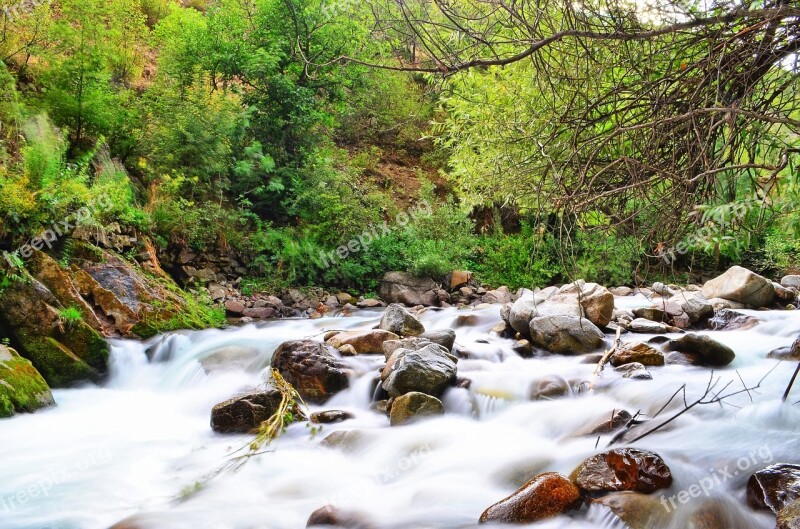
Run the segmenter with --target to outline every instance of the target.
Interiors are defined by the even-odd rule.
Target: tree
[[[445,106],[451,113],[439,129],[452,153],[451,162],[467,196],[476,202],[516,201],[545,217],[556,213],[563,229],[605,227],[646,240],[652,247],[675,244],[692,226],[699,205],[759,199],[769,208],[769,196],[790,176],[800,123],[791,113],[797,108],[797,69],[791,62],[800,48],[800,6],[785,2],[704,4],[671,0],[647,6],[631,2],[499,2],[492,0],[418,0],[397,2],[376,0],[369,2],[375,17],[375,36],[389,40],[396,48],[395,60],[381,62],[341,56],[335,60],[389,69],[427,73],[445,79]]]

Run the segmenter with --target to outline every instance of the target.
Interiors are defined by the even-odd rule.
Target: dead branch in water
[[[721,377],[714,378],[713,369],[705,390],[701,396],[693,401],[689,402],[686,393],[687,387],[684,383],[647,422],[653,421],[662,414],[678,395],[682,395],[684,407],[673,415],[643,433],[628,441],[627,444],[632,444],[656,432],[696,407],[711,404],[728,404],[724,400],[746,393],[752,399],[751,393],[760,388],[765,379],[776,369],[777,365],[765,374],[755,386],[748,387],[743,383],[743,389],[726,392],[734,380],[728,381],[725,385],[718,389],[717,388],[721,381]],[[607,446],[611,446],[622,440],[625,434],[629,432],[632,427],[643,422],[636,422],[635,418],[639,416],[639,412],[621,431],[611,439]]]
[[[602,372],[606,363],[608,362],[613,354],[619,350],[621,343],[621,339],[620,337],[622,328],[618,326],[613,346],[609,350],[604,353],[597,365],[593,373],[593,379],[589,386],[589,390],[593,389],[595,383]]]

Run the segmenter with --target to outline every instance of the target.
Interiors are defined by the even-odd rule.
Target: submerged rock
[[[633,362],[631,363],[627,363],[615,368],[615,371],[623,373],[623,378],[627,378],[639,380],[651,380],[652,376],[646,368],[645,366],[637,362]]]
[[[318,412],[311,414],[310,421],[317,424],[329,424],[341,422],[354,418],[356,416],[349,412],[341,410],[328,410],[326,411]]]
[[[756,472],[749,478],[747,486],[747,504],[754,509],[768,509],[777,514],[782,509],[800,498],[800,465],[792,464],[776,464]]]
[[[791,346],[779,348],[769,352],[766,358],[772,358],[781,360],[800,361],[800,339],[797,339]]]
[[[584,461],[573,473],[575,483],[584,491],[592,495],[616,491],[632,491],[649,494],[657,490],[669,487],[672,483],[671,471],[660,456],[652,452],[631,448],[617,448],[598,454]]]
[[[744,330],[756,326],[759,322],[757,318],[729,309],[722,309],[717,311],[708,323],[708,327],[712,330]]]
[[[326,345],[312,340],[295,340],[282,343],[273,354],[271,366],[279,371],[285,380],[294,387],[304,400],[314,403],[323,403],[334,394],[349,387],[348,376],[344,365],[330,351]]]
[[[567,380],[557,375],[548,375],[532,383],[530,394],[530,400],[551,400],[569,395],[573,390]]]
[[[307,528],[320,527],[336,527],[344,529],[374,529],[374,526],[367,516],[359,512],[343,510],[332,505],[328,505],[318,509],[311,514],[306,525]]]
[[[444,406],[440,400],[432,396],[418,392],[409,392],[394,399],[391,405],[389,416],[391,426],[397,426],[405,424],[419,418],[444,414]]]
[[[735,359],[735,355],[734,351],[725,345],[718,342],[706,335],[691,334],[687,334],[676,340],[670,340],[665,346],[668,351],[678,351],[687,355],[692,359],[694,364],[713,367],[722,367],[728,365]]]
[[[479,523],[532,523],[563,514],[580,506],[581,496],[580,490],[567,478],[555,472],[549,472],[537,476],[506,498],[487,508],[482,514]]]
[[[13,349],[0,345],[0,418],[8,417],[17,413],[29,413],[55,404],[51,391],[46,382],[41,375],[28,360],[23,358]]]
[[[401,305],[397,304],[391,304],[385,311],[379,323],[379,328],[402,337],[413,336],[418,336],[424,333],[425,329],[423,325],[420,321]]]
[[[623,409],[624,410],[614,410],[603,420],[597,424],[588,428],[577,435],[580,436],[607,434],[612,432],[622,427],[629,422],[632,417],[628,411]]]
[[[252,393],[232,398],[214,406],[211,413],[211,429],[219,433],[249,433],[257,430],[261,423],[267,420],[275,414],[279,407],[283,396],[276,389],[264,392]]]
[[[668,517],[668,513],[656,497],[632,491],[624,491],[622,492],[615,492],[602,497],[592,500],[590,506],[594,508],[604,508],[609,511],[629,529],[649,529],[655,527],[661,527],[663,523]],[[590,521],[599,521],[590,518]]]
[[[705,283],[703,287],[703,293],[706,298],[720,298],[756,307],[767,307],[772,303],[775,293],[772,282],[761,276],[745,268],[738,266],[733,266],[720,276]]]

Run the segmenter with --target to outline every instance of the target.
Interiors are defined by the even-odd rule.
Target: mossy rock
[[[47,384],[42,376],[33,366],[30,361],[23,358],[14,350],[4,346],[0,346],[0,418],[8,417],[16,413],[29,413],[54,404],[53,396]]]
[[[98,332],[83,321],[63,322],[59,311],[64,308],[50,291],[40,282],[26,273],[24,280],[15,283],[0,294],[0,325],[22,356],[28,359],[52,387],[62,387],[86,380],[99,380],[106,373],[109,350],[107,342]]]

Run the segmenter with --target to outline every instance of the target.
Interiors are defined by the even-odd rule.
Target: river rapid
[[[447,415],[400,427],[390,427],[387,417],[370,410],[372,383],[384,357],[364,356],[345,359],[353,371],[350,388],[312,411],[339,409],[353,412],[356,418],[314,431],[305,423],[295,423],[265,454],[249,460],[239,471],[217,472],[252,439],[248,435],[216,435],[208,425],[213,405],[263,383],[274,348],[287,339],[320,338],[329,329],[369,329],[378,323],[380,311],[361,311],[350,317],[274,321],[223,330],[171,333],[145,342],[113,341],[111,374],[104,385],[53,391],[57,407],[0,421],[0,529],[105,529],[134,514],[137,528],[182,529],[303,529],[311,512],[327,504],[362,512],[381,528],[475,528],[481,512],[542,471],[556,471],[568,475],[581,461],[603,449],[612,437],[576,435],[621,409],[652,416],[685,383],[689,401],[702,395],[713,373],[709,368],[675,365],[649,368],[653,380],[628,380],[608,365],[593,388],[558,399],[530,401],[531,386],[541,378],[556,375],[572,382],[591,381],[595,366],[578,357],[552,355],[523,359],[512,350],[513,341],[489,334],[500,319],[500,305],[476,310],[427,310],[420,317],[428,330],[454,328],[459,349],[468,353],[458,362],[458,374],[473,381],[469,389],[452,388],[443,397]],[[729,527],[774,528],[774,517],[757,514],[743,506],[746,481],[754,471],[778,462],[800,462],[800,385],[785,405],[780,399],[796,364],[766,359],[768,351],[791,344],[800,333],[800,311],[742,311],[761,320],[753,329],[707,332],[737,353],[732,365],[713,372],[731,390],[762,385],[718,404],[698,407],[634,445],[660,453],[673,472],[673,487],[654,495],[671,513],[667,527],[684,528],[693,509],[710,498],[723,507]],[[604,507],[594,507],[536,525],[550,528],[625,527]],[[347,451],[320,447],[320,440],[337,430],[360,430],[358,442]],[[668,498],[700,482],[707,484],[701,496],[673,510]],[[644,297],[616,298],[618,308],[650,305]],[[670,415],[684,406],[679,398],[661,416]],[[623,340],[646,340],[651,336],[624,334]]]

